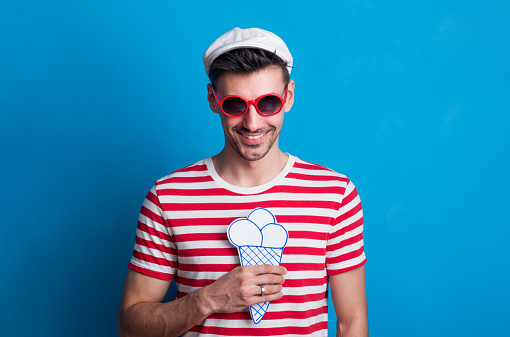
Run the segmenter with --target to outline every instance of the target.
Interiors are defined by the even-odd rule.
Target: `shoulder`
[[[310,180],[335,181],[341,182],[346,184],[350,182],[349,178],[345,175],[337,172],[325,166],[309,162],[301,159],[295,156],[295,161],[292,172],[298,175],[301,175],[303,179]]]
[[[177,183],[198,182],[204,178],[209,176],[206,160],[208,159],[203,159],[193,164],[185,167],[184,167],[173,172],[155,181],[155,185],[156,189],[160,187],[168,184]]]

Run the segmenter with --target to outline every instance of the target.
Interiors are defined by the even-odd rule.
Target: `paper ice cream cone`
[[[279,266],[281,262],[283,250],[287,243],[288,237],[288,231],[281,225],[276,223],[276,219],[272,213],[268,210],[263,208],[255,208],[247,217],[234,220],[229,226],[227,230],[229,241],[236,246],[237,246],[242,266],[253,265],[262,265],[266,264]],[[269,302],[265,302],[250,306],[250,311],[252,319],[255,324],[259,323],[262,319],[269,307]]]
[[[240,246],[238,248],[242,266],[249,265],[257,265],[270,264],[275,266],[279,266],[281,261],[283,249],[281,248],[273,248],[258,246]],[[254,323],[256,324],[260,322],[268,309],[270,302],[264,302],[250,306],[250,312]]]

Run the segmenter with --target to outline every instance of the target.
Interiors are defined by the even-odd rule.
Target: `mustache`
[[[232,128],[235,131],[244,134],[259,134],[266,133],[270,131],[276,130],[277,129],[273,126],[269,126],[265,128],[258,129],[254,131],[248,129],[240,126],[236,126]]]

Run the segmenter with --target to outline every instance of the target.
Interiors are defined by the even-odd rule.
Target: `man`
[[[121,336],[289,336],[294,335],[327,336],[327,283],[328,279],[338,321],[337,331],[340,336],[368,336],[364,272],[363,225],[361,205],[355,186],[345,176],[280,151],[278,144],[284,115],[293,106],[295,83],[288,78],[292,67],[292,57],[284,42],[275,34],[259,29],[243,29],[235,28],[218,38],[204,53],[204,62],[211,84],[207,85],[209,105],[212,111],[219,115],[225,136],[225,145],[220,153],[177,171],[157,181],[146,197],[139,218],[135,248],[126,280],[119,316],[119,329]],[[227,228],[235,219],[246,218],[251,211],[261,207],[268,210],[288,233],[288,240],[281,258],[281,265],[240,265],[237,249],[228,241]],[[270,301],[266,314],[257,325],[251,320],[249,306]],[[161,303],[173,279],[177,285],[177,300]]]

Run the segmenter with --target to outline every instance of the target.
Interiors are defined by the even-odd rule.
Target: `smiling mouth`
[[[264,134],[254,135],[242,134],[243,136],[244,137],[251,140],[255,140],[260,138],[264,136]]]
[[[245,141],[247,145],[258,145],[258,142],[261,142],[264,137],[269,133],[275,129],[271,127],[268,127],[262,128],[255,130],[249,130],[245,128],[239,127],[235,127],[234,126],[233,131],[237,132]]]

